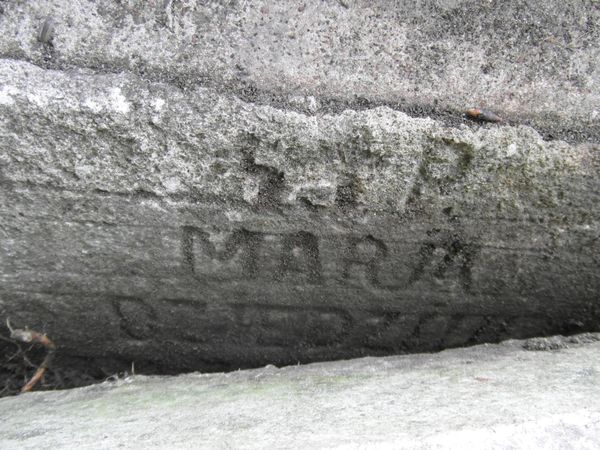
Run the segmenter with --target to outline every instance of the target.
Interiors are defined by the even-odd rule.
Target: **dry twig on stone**
[[[55,344],[44,334],[32,330],[24,329],[13,329],[8,319],[5,321],[10,332],[10,338],[16,341],[31,344],[39,344],[46,348],[47,352],[45,357],[30,380],[21,388],[21,393],[28,392],[38,383],[45,373],[49,366],[56,348]]]

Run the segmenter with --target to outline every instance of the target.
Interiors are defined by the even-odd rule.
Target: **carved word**
[[[191,345],[196,357],[216,355],[221,359],[235,363],[239,358],[240,348],[255,348],[279,349],[287,353],[292,349],[304,350],[316,348],[334,352],[344,348],[354,349],[363,348],[378,351],[428,350],[493,340],[509,336],[511,331],[526,327],[530,330],[548,327],[547,319],[532,315],[504,316],[472,314],[407,313],[400,311],[375,311],[306,305],[298,306],[255,304],[208,304],[202,301],[179,299],[164,299],[144,300],[134,297],[119,297],[112,300],[123,333],[132,339],[156,349],[156,343],[173,342]]]
[[[259,304],[246,305],[229,303],[223,304],[208,304],[202,301],[179,299],[167,299],[145,300],[133,297],[120,297],[113,300],[115,311],[120,320],[121,330],[133,340],[148,341],[167,339],[183,342],[212,345],[225,339],[230,341],[254,346],[328,346],[340,342],[346,334],[352,320],[347,312],[337,308],[306,306],[265,305]]]
[[[472,284],[472,267],[480,246],[465,239],[459,231],[430,230],[418,248],[400,248],[395,259],[390,257],[390,250],[384,242],[369,235],[361,237],[350,236],[322,239],[311,233],[303,231],[295,233],[262,233],[243,229],[226,232],[209,232],[193,226],[184,226],[182,232],[182,249],[184,264],[195,278],[203,282],[264,279],[276,282],[305,285],[316,285],[335,282],[350,284],[358,283],[364,286],[377,289],[407,289],[420,280],[438,281],[457,277],[459,286],[468,292]],[[393,262],[395,270],[389,269]]]

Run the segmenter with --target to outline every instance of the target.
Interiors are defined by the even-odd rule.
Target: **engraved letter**
[[[381,262],[387,255],[387,248],[383,242],[369,235],[363,238],[354,238],[350,240],[346,255],[343,276],[345,280],[356,277],[364,284],[369,284],[375,287],[382,287],[379,278],[379,271]]]
[[[438,280],[445,279],[448,271],[454,265],[458,266],[458,276],[460,284],[466,292],[470,292],[472,281],[472,272],[473,261],[479,249],[478,245],[466,242],[462,236],[452,233],[442,233],[438,228],[428,232],[429,238],[422,244],[419,250],[419,258],[409,278],[408,282],[409,286],[424,277],[427,269],[431,270],[433,277]]]
[[[242,279],[254,276],[257,269],[257,252],[262,240],[262,234],[248,231],[243,229],[230,232],[209,233],[192,226],[183,226],[182,249],[185,264],[198,279]]]

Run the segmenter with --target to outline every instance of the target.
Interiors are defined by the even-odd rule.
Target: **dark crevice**
[[[369,355],[386,355],[437,351],[445,348],[497,342],[513,338],[522,339],[559,334],[568,335],[599,330],[600,310],[584,307],[571,311],[568,318],[551,317],[539,312],[516,314],[480,314],[453,312],[444,313],[427,311],[418,314],[399,310],[382,311],[307,305],[234,304],[225,302],[217,305],[183,299],[161,299],[152,301],[134,297],[116,297],[109,300],[117,319],[118,333],[104,335],[105,342],[99,342],[91,335],[101,330],[89,330],[89,338],[57,343],[57,354],[50,369],[36,390],[58,389],[82,386],[132,373],[173,375],[192,371],[213,372],[253,368],[269,364],[286,365]],[[20,347],[6,339],[10,332],[4,326],[0,328],[0,387],[0,397],[15,394],[32,374],[44,355],[44,349]],[[304,263],[309,263],[315,252],[310,235],[299,234],[290,244],[304,249],[297,255],[305,257]],[[295,263],[288,261],[286,266],[293,271]],[[46,330],[52,338],[53,330]]]

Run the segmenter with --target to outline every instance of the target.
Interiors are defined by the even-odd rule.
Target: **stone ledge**
[[[278,368],[272,367],[222,374],[192,374],[175,377],[152,377],[136,376],[70,391],[35,393],[0,400],[0,445],[4,447],[33,448],[187,448],[191,447],[256,449],[269,448],[495,448],[595,448],[600,446],[600,411],[597,400],[600,394],[600,334],[505,343],[400,357],[370,358]]]

